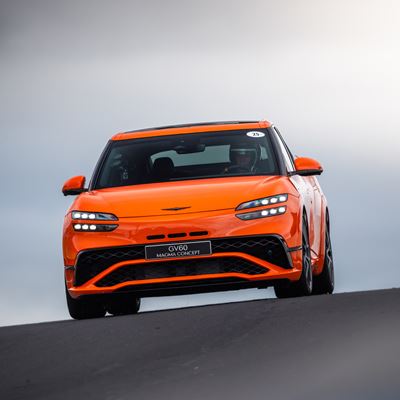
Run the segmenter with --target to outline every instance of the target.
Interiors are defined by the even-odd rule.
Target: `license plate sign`
[[[157,259],[180,258],[207,255],[211,254],[211,241],[197,241],[199,242],[168,243],[170,244],[153,245],[145,246],[145,255],[146,259]]]

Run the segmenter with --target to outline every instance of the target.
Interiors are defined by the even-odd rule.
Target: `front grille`
[[[127,261],[145,258],[144,245],[140,246],[130,246],[114,248],[93,250],[85,251],[80,254],[76,263],[75,284],[79,286],[88,281],[106,269],[115,264],[123,261]]]
[[[222,257],[220,258],[205,258],[181,260],[157,262],[150,262],[123,266],[113,271],[96,283],[96,286],[103,287],[113,286],[117,284],[130,281],[188,276],[227,273],[241,273],[251,275],[265,274],[269,270],[243,259],[232,257]]]
[[[251,236],[228,238],[211,239],[213,253],[230,252],[238,252],[248,254],[284,268],[291,268],[291,264],[286,251],[284,242],[279,237],[270,235],[262,236]],[[83,284],[114,264],[124,261],[136,260],[145,258],[145,253],[144,249],[145,245],[136,245],[89,250],[80,253],[76,264],[75,280],[75,284],[79,286]]]
[[[212,240],[212,249],[213,253],[228,252],[239,252],[251,255],[279,266],[286,268],[290,267],[290,263],[282,240],[275,236],[256,236],[252,237],[244,237],[232,238],[216,239]]]

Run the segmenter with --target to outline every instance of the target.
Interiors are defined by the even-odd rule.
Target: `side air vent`
[[[182,238],[188,236],[188,235],[192,237],[206,236],[209,234],[208,231],[194,231],[189,233],[183,232],[177,233],[173,233],[166,235],[162,234],[152,235],[146,236],[147,240],[159,240],[167,238]]]
[[[164,239],[165,237],[165,235],[161,234],[157,235],[151,235],[147,236],[147,240],[155,240]]]
[[[184,233],[176,233],[168,234],[168,238],[179,238],[187,236],[187,234],[183,232]]]
[[[197,231],[195,232],[190,232],[189,235],[192,236],[196,237],[197,236],[204,236],[208,235],[208,231]]]

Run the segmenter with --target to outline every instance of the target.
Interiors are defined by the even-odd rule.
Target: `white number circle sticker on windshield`
[[[263,137],[266,135],[262,132],[256,131],[249,131],[251,132],[247,132],[246,135],[253,138],[258,138]]]

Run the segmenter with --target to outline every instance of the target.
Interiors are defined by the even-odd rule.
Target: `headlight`
[[[114,230],[119,226],[115,224],[83,224],[77,223],[79,224],[74,224],[73,227],[75,231],[94,232],[109,232]]]
[[[94,212],[76,211],[72,211],[72,219],[75,220],[88,220],[115,221],[119,219],[113,214],[105,213]]]
[[[274,205],[274,204],[286,202],[288,198],[288,194],[278,194],[280,195],[271,196],[259,199],[253,200],[248,202],[242,203],[236,208],[236,210],[240,210],[250,208],[254,208],[269,205]]]
[[[273,216],[284,214],[286,211],[286,206],[281,206],[276,208],[272,208],[256,211],[246,213],[236,214],[236,218],[237,217],[242,220],[249,220],[268,217]]]

